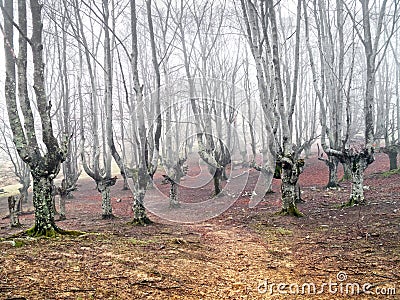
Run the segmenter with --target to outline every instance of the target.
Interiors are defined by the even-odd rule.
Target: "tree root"
[[[65,230],[55,226],[50,229],[44,229],[38,230],[35,224],[34,226],[26,230],[7,237],[7,239],[22,238],[30,237],[33,238],[41,238],[39,237],[53,238],[65,235],[66,236],[80,236],[88,233],[85,232],[72,230]]]
[[[103,214],[102,217],[103,220],[111,220],[117,218],[112,214]]]
[[[42,237],[52,238],[64,235],[73,236],[79,236],[85,234],[85,232],[70,230],[65,230],[55,226],[49,229],[38,229],[36,225],[22,233],[22,235],[24,235],[35,238]]]
[[[335,189],[341,187],[339,183],[336,184],[332,183],[328,183],[325,187],[325,189]]]
[[[282,209],[282,210],[276,213],[276,215],[283,216],[287,216],[302,217],[305,215],[299,211],[296,207],[291,207],[287,209]]]
[[[359,205],[364,205],[366,204],[365,200],[361,201],[357,200],[353,198],[352,197],[349,201],[341,205],[340,204],[340,208],[344,208],[353,207]]]
[[[146,215],[146,217],[139,218],[135,218],[131,221],[127,223],[130,225],[139,226],[145,226],[153,224],[153,220],[152,222]]]

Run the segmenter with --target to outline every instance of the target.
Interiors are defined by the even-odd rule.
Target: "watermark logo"
[[[258,293],[270,295],[278,294],[285,295],[314,295],[323,294],[342,295],[351,296],[363,294],[368,295],[387,296],[396,295],[396,289],[395,285],[382,287],[377,286],[368,282],[363,283],[357,282],[352,282],[348,280],[348,276],[345,272],[341,271],[337,273],[335,280],[329,279],[329,282],[323,282],[318,284],[313,282],[297,283],[286,283],[284,282],[276,283],[265,280],[259,282],[257,287]]]

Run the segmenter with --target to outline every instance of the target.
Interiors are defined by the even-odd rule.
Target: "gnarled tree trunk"
[[[339,186],[338,181],[338,173],[337,175],[338,169],[339,159],[331,155],[330,155],[326,161],[325,159],[325,163],[328,167],[329,171],[329,179],[326,188],[335,188]]]
[[[53,179],[49,176],[44,175],[46,174],[35,174],[35,172],[32,174],[33,178],[33,203],[35,210],[35,224],[31,231],[32,235],[42,236],[54,236],[59,230],[55,223],[53,207]]]
[[[389,159],[390,166],[390,170],[394,170],[397,169],[397,163],[398,147],[393,145],[391,146],[389,146],[382,149],[382,153],[383,152],[388,155]]]
[[[347,158],[349,162],[352,178],[352,182],[350,198],[346,206],[352,206],[365,203],[364,190],[363,180],[364,178],[364,172],[368,165],[373,162],[373,158],[372,154],[368,153],[368,151],[364,151],[353,155]]]
[[[351,187],[351,193],[348,202],[343,206],[352,206],[361,204],[365,204],[364,190],[363,186],[364,174],[365,169],[374,161],[374,152],[373,148],[365,148],[358,151],[351,149],[346,149],[342,151],[334,151],[332,154],[337,156],[341,162],[349,166],[349,169],[351,173],[352,184]]]
[[[115,185],[117,179],[115,176],[114,178],[108,179],[103,179],[96,182],[97,188],[100,193],[101,193],[102,199],[102,218],[105,219],[110,219],[114,218],[112,211],[111,199],[110,194],[110,187],[114,185]]]
[[[133,219],[131,223],[137,225],[145,225],[150,224],[153,222],[148,218],[144,204],[144,200],[149,180],[149,176],[146,169],[139,168],[138,174],[138,178],[137,187],[135,187],[133,207],[132,207],[134,214]]]
[[[347,181],[351,180],[352,177],[351,172],[350,165],[344,161],[340,162],[342,163],[344,173],[343,176],[340,181]]]
[[[282,209],[280,214],[285,215],[302,216],[296,205],[301,199],[300,195],[300,191],[298,183],[298,180],[304,165],[304,160],[298,160],[291,155],[287,155],[281,159],[282,163],[281,180],[282,180],[281,186],[282,198]]]

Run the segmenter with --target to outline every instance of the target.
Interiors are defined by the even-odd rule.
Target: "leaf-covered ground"
[[[304,203],[298,206],[305,216],[301,218],[275,216],[280,206],[279,181],[274,181],[275,193],[267,195],[258,206],[250,210],[248,203],[258,173],[250,170],[250,179],[241,197],[223,214],[213,219],[197,224],[175,224],[150,215],[155,224],[145,227],[127,225],[132,216],[131,207],[132,197],[129,191],[122,191],[120,181],[112,190],[113,209],[117,218],[113,220],[101,220],[100,196],[89,179],[82,180],[74,198],[67,201],[67,221],[58,222],[59,227],[86,231],[85,235],[78,237],[63,237],[52,239],[7,239],[0,243],[0,299],[290,299],[399,299],[400,295],[400,209],[400,175],[383,176],[380,172],[387,171],[389,163],[386,156],[378,153],[376,162],[368,168],[365,182],[368,205],[343,209],[338,206],[348,198],[350,183],[344,182],[339,190],[325,190],[327,170],[323,163],[314,158],[308,159],[301,181]],[[212,191],[212,183],[194,193],[181,193],[181,200],[187,202],[208,197]],[[8,219],[1,219],[0,237],[6,238],[22,229],[9,229]],[[32,225],[33,214],[19,217],[25,229]],[[375,294],[361,293],[363,286]],[[361,289],[360,294],[351,296],[357,292],[357,286]],[[6,216],[4,209],[0,215]],[[4,199],[0,199],[4,208]]]

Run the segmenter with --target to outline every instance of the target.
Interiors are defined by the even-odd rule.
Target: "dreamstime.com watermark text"
[[[347,281],[348,277],[345,272],[341,271],[337,273],[336,280],[331,279],[327,282],[316,284],[311,282],[307,282],[302,284],[296,283],[274,283],[267,280],[260,281],[257,288],[260,294],[275,295],[273,294],[290,295],[313,295],[322,294],[343,295],[348,295],[350,296],[362,294],[371,295],[378,295],[387,296],[396,295],[396,286],[384,287],[377,287],[377,286],[367,282],[366,283],[350,282]]]

